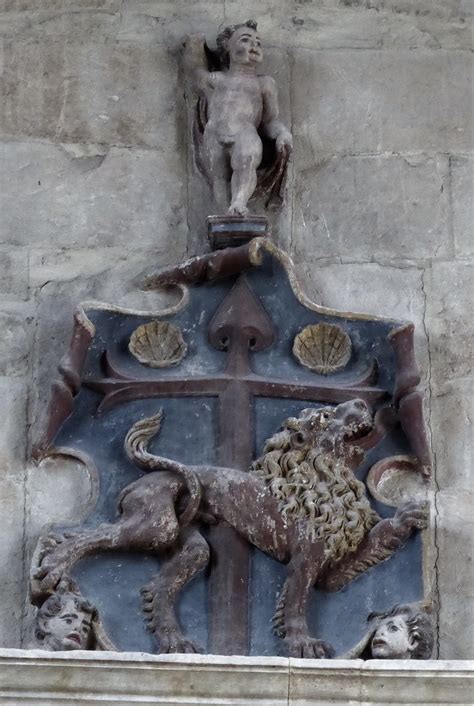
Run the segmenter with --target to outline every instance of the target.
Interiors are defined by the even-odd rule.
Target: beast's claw
[[[412,529],[424,529],[428,526],[429,512],[429,507],[426,502],[409,501],[399,507],[393,519],[393,525],[403,533],[409,534]]]
[[[186,653],[190,654],[195,653],[201,653],[202,651],[194,642],[186,638],[178,631],[173,630],[161,635],[156,635],[159,645],[159,654],[178,653]]]
[[[328,643],[322,640],[311,638],[307,636],[284,639],[288,646],[288,651],[289,657],[312,659],[328,659],[333,657],[335,653],[334,648]]]

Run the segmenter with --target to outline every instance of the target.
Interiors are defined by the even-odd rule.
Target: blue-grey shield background
[[[283,266],[267,254],[263,266],[246,272],[247,282],[273,322],[276,340],[267,350],[250,354],[252,368],[259,375],[302,382],[321,380],[349,381],[363,373],[375,357],[379,366],[378,385],[392,394],[395,371],[393,351],[386,337],[398,322],[338,317],[318,313],[304,306],[294,294]],[[124,437],[133,423],[163,408],[164,419],[160,434],[150,445],[150,450],[186,464],[216,464],[217,397],[141,399],[121,404],[99,415],[95,414],[102,395],[82,385],[73,412],[56,436],[55,445],[81,451],[93,458],[99,472],[100,486],[98,501],[83,527],[92,527],[118,518],[117,500],[121,490],[144,473],[126,458],[123,448]],[[234,284],[236,276],[218,282],[191,287],[188,306],[175,313],[161,318],[180,327],[188,347],[187,355],[177,368],[155,369],[140,364],[128,351],[130,335],[141,324],[153,320],[156,316],[143,317],[101,309],[88,309],[87,314],[96,327],[84,370],[84,378],[102,378],[101,360],[105,350],[131,376],[148,380],[217,373],[224,370],[227,353],[213,348],[208,340],[208,326],[215,312]],[[312,634],[333,644],[337,654],[342,654],[360,640],[366,630],[366,619],[370,612],[388,609],[396,603],[414,602],[423,599],[422,543],[418,532],[389,560],[369,570],[341,592],[330,594],[314,589],[310,600],[309,623]],[[84,596],[97,605],[106,633],[120,650],[156,652],[158,647],[144,624],[139,591],[159,569],[161,560],[157,556],[119,552],[107,552],[83,559],[74,567],[73,574]],[[286,567],[252,548],[249,595],[250,635],[250,655],[284,655],[284,644],[272,633],[271,620],[278,595],[286,575]],[[330,376],[320,376],[299,364],[292,353],[293,338],[304,327],[321,321],[334,322],[343,327],[352,340],[352,356],[345,370]],[[208,574],[204,572],[188,585],[181,595],[178,608],[179,618],[185,633],[208,650]],[[254,398],[254,456],[260,455],[265,440],[277,430],[284,419],[311,405],[307,402],[286,399]],[[364,479],[369,469],[376,461],[389,456],[411,452],[408,440],[398,428],[386,436],[380,444],[370,451],[357,473],[357,478]],[[373,500],[373,506],[382,517],[393,516],[393,509]]]

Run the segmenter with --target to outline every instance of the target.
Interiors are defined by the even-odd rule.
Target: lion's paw
[[[193,641],[188,639],[178,630],[169,630],[165,633],[161,634],[155,634],[159,644],[159,654],[178,653],[201,653],[202,649],[197,646]]]
[[[328,643],[322,640],[315,639],[308,636],[302,636],[300,637],[286,638],[285,641],[288,647],[288,651],[289,657],[312,659],[328,659],[333,657],[335,653],[334,648]]]
[[[425,502],[413,501],[409,501],[398,508],[393,519],[393,523],[396,529],[407,535],[410,534],[413,529],[424,529],[427,527],[429,518],[429,505]]]

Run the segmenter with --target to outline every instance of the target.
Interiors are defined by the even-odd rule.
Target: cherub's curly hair
[[[379,623],[388,618],[400,616],[405,620],[410,638],[415,642],[416,646],[412,654],[412,659],[429,659],[432,653],[434,644],[434,631],[432,622],[427,613],[420,609],[408,604],[397,604],[387,612],[381,613],[371,613],[368,617],[368,622],[374,625],[374,631]]]
[[[238,28],[247,27],[255,31],[257,30],[257,21],[249,19],[245,23],[230,25],[224,28],[218,35],[216,40],[218,53],[222,66],[228,69],[229,63],[228,41]]]
[[[36,617],[35,632],[35,637],[40,641],[44,640],[46,634],[41,624],[48,619],[53,617],[59,614],[63,608],[64,602],[69,599],[73,600],[76,609],[90,614],[92,619],[96,616],[96,608],[88,601],[81,596],[71,592],[65,592],[54,594],[47,599],[38,610]]]

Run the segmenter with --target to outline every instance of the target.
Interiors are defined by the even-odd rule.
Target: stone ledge
[[[84,652],[49,653],[33,650],[2,649],[0,653],[0,706],[87,706],[99,703],[103,706],[150,704],[165,704],[169,706],[291,706],[345,706],[349,703],[364,706],[388,704],[395,706],[472,704],[474,666],[470,661],[430,661],[422,662],[374,660],[369,662],[340,660],[325,661],[278,658],[201,655],[152,655],[140,653]]]

